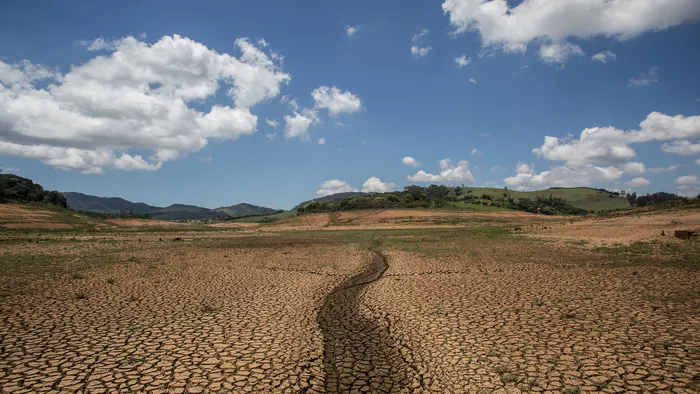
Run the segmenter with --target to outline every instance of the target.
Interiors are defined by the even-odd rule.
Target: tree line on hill
[[[641,207],[673,201],[681,201],[688,200],[688,198],[673,193],[661,192],[654,193],[643,195],[638,196],[635,192],[628,194],[627,193],[626,197],[628,201],[631,206],[639,206]],[[700,198],[699,196],[695,198]]]
[[[572,215],[585,214],[586,210],[572,206],[564,198],[538,196],[534,199],[524,198],[512,198],[505,188],[502,198],[486,194],[479,196],[474,195],[471,190],[460,187],[448,187],[440,185],[431,185],[427,187],[412,185],[406,187],[401,191],[386,193],[357,196],[335,201],[313,201],[306,205],[298,208],[299,214],[309,213],[372,209],[413,208],[441,208],[456,207],[456,203],[460,202],[512,209],[535,213],[539,213],[551,215],[556,214]]]
[[[66,198],[60,192],[51,190],[46,190],[40,185],[35,183],[29,179],[12,174],[0,174],[0,202],[42,203],[49,204],[64,208],[68,208],[68,204]]]
[[[14,202],[19,203],[47,204],[66,209],[71,209],[65,196],[60,192],[53,190],[45,190],[40,184],[36,183],[29,179],[12,174],[0,174],[0,203]],[[151,216],[137,213],[125,210],[116,214],[97,214],[93,212],[79,212],[94,217],[107,218],[147,218]]]

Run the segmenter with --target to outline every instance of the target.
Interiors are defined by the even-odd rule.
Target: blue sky
[[[285,208],[318,195],[349,190],[381,191],[434,183],[538,189],[554,186],[592,186],[648,192],[663,190],[690,195],[700,194],[700,52],[694,49],[700,36],[700,2],[681,0],[665,5],[649,0],[635,2],[590,0],[583,14],[580,1],[536,2],[449,0],[427,1],[280,2],[276,1],[169,2],[5,2],[0,13],[0,163],[6,171],[28,177],[51,189],[119,197],[159,205],[183,202],[212,208],[242,202]]]

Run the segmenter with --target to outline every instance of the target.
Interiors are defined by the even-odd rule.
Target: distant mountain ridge
[[[99,197],[76,192],[64,192],[63,194],[67,199],[70,207],[75,210],[80,211],[94,212],[110,214],[114,214],[119,213],[123,210],[130,211],[137,213],[146,213],[163,208],[139,202],[135,203],[118,197]]]
[[[280,211],[273,209],[244,203],[213,209],[204,208],[192,205],[178,204],[173,204],[167,207],[159,207],[139,202],[135,203],[118,197],[100,197],[74,192],[66,192],[62,194],[67,198],[70,207],[75,210],[108,214],[118,214],[124,211],[131,211],[142,214],[148,214],[155,220],[189,220],[219,218],[227,219],[250,216],[274,214]]]

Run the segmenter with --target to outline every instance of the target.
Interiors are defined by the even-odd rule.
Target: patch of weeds
[[[576,319],[577,317],[577,315],[573,312],[569,312],[565,314],[562,316],[566,319]]]
[[[657,241],[647,242],[638,242],[627,245],[621,245],[617,244],[611,247],[600,247],[594,249],[605,256],[614,256],[615,266],[661,264],[665,266],[672,265],[679,266],[695,270],[700,268],[700,242],[696,239],[672,244]],[[633,271],[632,275],[636,275]]]
[[[138,300],[138,298],[134,296],[132,296],[126,301],[131,302],[137,302]]]
[[[156,269],[157,267],[157,265],[153,264],[149,264],[148,267],[148,269]]]
[[[616,313],[617,314],[613,314],[615,315],[613,316],[616,321],[619,321],[621,316],[620,314]]]
[[[535,297],[533,301],[533,303],[534,305],[539,307],[544,305],[545,304],[540,298],[536,297]]]
[[[20,327],[25,330],[29,329],[29,326],[27,322],[23,319],[20,322]]]
[[[113,278],[108,278],[107,281],[107,283],[111,285],[115,283],[117,281]]]
[[[587,300],[591,300],[594,298],[591,296],[586,296],[582,299]]]
[[[74,294],[74,298],[77,300],[84,300],[88,298],[87,294],[80,292]]]
[[[599,383],[595,383],[594,386],[595,387],[597,391],[601,391],[607,388],[609,384],[607,383],[609,382],[603,382]]]
[[[501,381],[505,384],[512,383],[514,383],[518,381],[518,374],[514,373],[504,373],[500,375],[500,377]]]
[[[507,367],[503,366],[498,366],[494,368],[494,372],[497,374],[501,375],[506,373],[510,373],[511,372]]]
[[[507,230],[501,227],[488,227],[486,231],[486,234],[487,238],[495,238],[503,235],[508,234]]]
[[[500,353],[494,350],[489,350],[489,352],[485,355],[488,357],[499,357],[500,355]]]
[[[212,306],[208,304],[204,304],[201,309],[202,312],[205,313],[212,313],[216,312],[216,309]]]
[[[85,275],[78,273],[73,273],[71,276],[72,279],[84,279],[86,278]]]
[[[564,389],[563,393],[566,394],[578,394],[580,393],[580,389],[577,385],[576,387],[572,387]]]
[[[443,310],[442,305],[441,303],[438,303],[435,308],[434,311],[435,314],[442,314]]]

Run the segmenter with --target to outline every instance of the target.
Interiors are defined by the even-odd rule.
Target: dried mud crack
[[[361,298],[366,287],[381,278],[389,266],[386,257],[375,247],[370,249],[373,254],[372,262],[361,273],[349,278],[327,296],[318,317],[318,323],[324,337],[324,366],[326,373],[325,389],[327,393],[360,392],[382,392],[386,393],[401,392],[407,385],[411,377],[410,369],[391,339],[388,324],[372,316],[368,309],[362,305]]]

